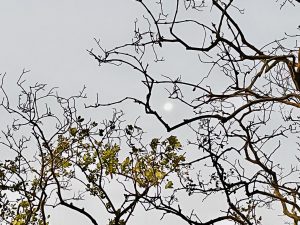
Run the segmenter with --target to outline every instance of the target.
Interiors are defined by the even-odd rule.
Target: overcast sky
[[[133,0],[15,0],[0,0],[0,73],[7,73],[8,92],[12,95],[16,93],[16,88],[14,84],[24,68],[32,71],[26,77],[28,83],[42,82],[51,86],[58,86],[61,94],[66,96],[77,93],[85,84],[92,104],[93,99],[98,92],[103,102],[117,100],[127,95],[145,94],[138,74],[124,68],[120,69],[106,66],[99,68],[95,60],[89,56],[86,49],[96,48],[93,38],[100,38],[103,44],[108,48],[121,44],[132,39],[135,18],[143,15],[142,7]],[[294,7],[289,5],[280,10],[280,5],[273,0],[240,0],[238,5],[246,10],[244,15],[237,15],[240,24],[249,40],[261,46],[275,39],[283,38],[285,32],[295,33],[296,29],[300,22],[300,3]],[[198,80],[197,57],[180,58],[180,64],[178,57],[171,52],[174,57],[165,64],[164,72],[169,70],[173,73],[184,76],[191,80]],[[55,213],[52,219],[54,225],[84,224],[76,213],[63,211]],[[155,105],[169,121],[174,122],[179,120],[180,115],[190,113],[175,105],[173,111],[164,112],[163,106],[167,99],[157,95]],[[165,130],[151,117],[143,116],[142,118],[145,130],[154,131],[159,135]],[[142,111],[137,105],[127,104],[119,107],[124,109],[128,119],[134,120]],[[137,215],[136,218],[132,218],[130,224],[154,224],[150,213],[147,217]],[[110,115],[111,109],[104,111],[98,110],[100,121]],[[66,215],[71,216],[71,221],[65,221]],[[193,31],[186,35],[194,35]],[[168,63],[174,66],[168,68]],[[161,224],[171,224],[170,221]],[[156,215],[157,220],[161,215]],[[296,43],[290,43],[292,47]]]

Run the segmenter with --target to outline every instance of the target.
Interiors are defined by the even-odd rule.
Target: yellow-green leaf
[[[164,173],[160,171],[156,171],[155,173],[155,177],[159,180],[163,179],[163,178],[165,174]]]
[[[72,136],[76,136],[77,132],[77,128],[73,127],[75,128],[70,128],[69,131]]]
[[[29,202],[27,201],[22,201],[22,203],[21,201],[19,205],[24,208],[28,207],[29,206]]]
[[[173,188],[173,182],[172,181],[168,181],[165,186],[165,189],[169,189]]]
[[[122,162],[121,166],[121,170],[124,171],[125,171],[128,166],[129,166],[130,162],[130,158],[129,157],[125,157],[127,158]]]
[[[72,165],[71,162],[65,159],[62,161],[62,167],[65,168],[66,168]]]
[[[177,149],[182,147],[181,143],[179,141],[176,136],[170,136],[168,139],[169,144],[173,149]]]

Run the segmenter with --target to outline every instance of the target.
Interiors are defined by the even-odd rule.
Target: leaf
[[[91,159],[90,155],[91,154],[87,153],[85,155],[84,153],[83,160],[85,163],[90,163]]]
[[[148,180],[152,180],[153,178],[153,169],[151,168],[145,171],[145,178]]]
[[[165,173],[160,171],[156,171],[155,173],[155,177],[159,180],[163,179],[163,178],[165,175]]]
[[[94,122],[91,123],[92,128],[93,127],[95,127],[99,124],[98,123],[94,121]]]
[[[178,149],[182,147],[181,143],[179,141],[176,136],[171,136],[167,139],[168,141],[170,146],[174,149]]]
[[[81,130],[79,135],[82,137],[87,137],[89,134],[89,129],[83,129]]]
[[[84,120],[85,119],[80,116],[78,116],[77,121],[78,122],[80,123],[84,121]]]
[[[104,130],[103,129],[99,129],[99,136],[103,136],[104,134]]]
[[[173,188],[173,182],[172,181],[168,181],[166,185],[165,184],[165,189],[169,189]]]
[[[153,139],[152,140],[150,144],[150,148],[151,146],[152,150],[156,150],[157,148],[158,143],[159,145],[159,139],[155,138]]]
[[[29,202],[27,201],[22,201],[22,203],[21,201],[19,205],[24,208],[29,207]]]
[[[14,220],[12,223],[12,225],[24,225],[25,223],[21,221],[17,220]]]
[[[77,128],[73,127],[74,128],[70,128],[69,131],[72,136],[76,136],[77,132]]]
[[[62,161],[62,167],[65,168],[70,167],[72,165],[71,162],[65,159]]]
[[[132,135],[132,131],[126,128],[125,131],[127,135]]]
[[[130,160],[128,156],[122,163],[121,166],[121,170],[124,172],[129,165],[130,164]]]

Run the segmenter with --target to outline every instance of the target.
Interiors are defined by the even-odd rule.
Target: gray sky
[[[104,102],[120,99],[126,95],[144,94],[143,87],[140,81],[140,76],[129,69],[106,66],[99,68],[94,59],[89,56],[85,49],[96,48],[93,38],[100,38],[105,47],[109,48],[131,40],[135,18],[142,15],[141,7],[135,1],[129,0],[41,0],[28,0],[24,1],[14,0],[5,1],[1,0],[0,5],[0,73],[7,73],[8,92],[12,95],[16,92],[14,83],[24,68],[32,71],[27,76],[28,83],[40,82],[59,87],[59,93],[66,96],[77,93],[86,84],[91,103],[95,98],[97,92]],[[245,15],[236,15],[240,24],[249,40],[262,46],[272,40],[282,38],[285,32],[296,33],[296,28],[299,24],[299,4],[294,7],[288,5],[281,10],[275,0],[240,0],[239,6],[246,9]],[[157,76],[168,73],[191,80],[199,81],[199,72],[201,68],[197,66],[197,57],[191,55],[178,59],[178,54],[185,52],[180,49],[169,49],[169,57],[165,64],[156,68]],[[182,119],[177,115],[189,115],[188,110],[175,104],[173,112],[164,112],[162,106],[168,100],[161,97],[164,90],[154,97],[156,106],[171,123]],[[59,210],[53,214],[51,220],[55,225],[84,224],[81,216],[69,211]],[[142,116],[141,120],[145,129],[151,134],[162,135],[164,130],[152,117]],[[160,215],[148,213],[146,218],[143,213],[136,213],[130,224],[154,224],[154,220],[159,219]],[[133,120],[143,111],[138,106],[131,104],[124,104],[119,107],[125,110],[128,120]],[[99,120],[104,119],[110,115],[111,109],[100,110],[95,114],[100,113]],[[167,219],[161,224],[176,224],[173,220]],[[195,34],[191,31],[185,34],[191,36]],[[290,43],[291,48],[297,43]],[[185,130],[179,129],[176,134]]]

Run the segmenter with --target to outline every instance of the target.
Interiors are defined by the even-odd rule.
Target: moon
[[[169,111],[167,112],[172,111],[173,107],[173,104],[170,102],[166,102],[163,107],[165,111]]]

